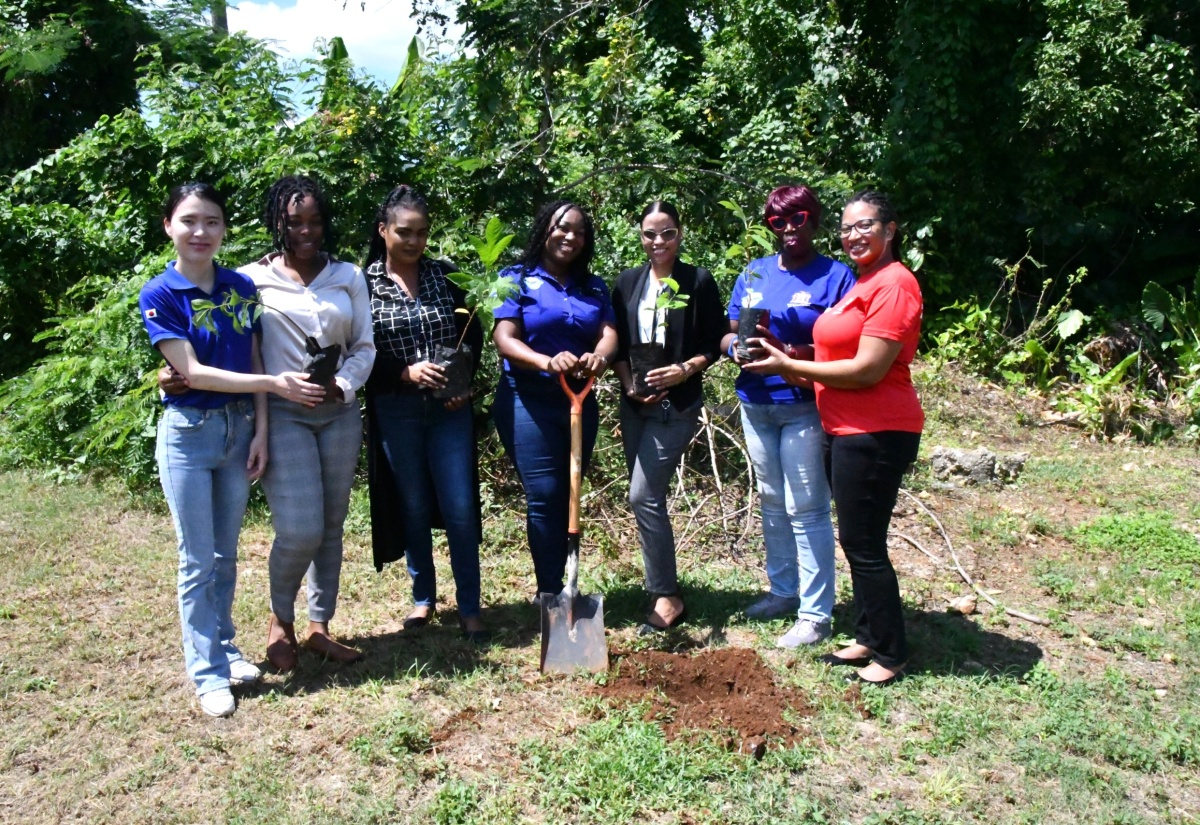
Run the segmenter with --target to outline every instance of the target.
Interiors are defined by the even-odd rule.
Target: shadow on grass
[[[476,646],[465,639],[457,624],[457,614],[452,610],[440,610],[434,622],[420,629],[342,639],[365,653],[362,662],[341,666],[302,649],[299,668],[281,683],[273,680],[256,689],[257,694],[278,693],[286,695],[316,692],[331,687],[349,687],[375,680],[392,680],[409,676],[462,677],[478,670],[489,671],[512,666],[489,658],[488,649],[501,648],[526,651],[531,666],[537,666],[540,641],[540,614],[535,606],[523,601],[494,605],[483,610],[483,619],[492,633],[490,645]],[[995,678],[1023,677],[1044,656],[1040,646],[980,627],[979,623],[958,614],[906,609],[905,617],[911,655],[908,670],[910,674],[949,675],[983,675]],[[726,644],[726,630],[760,593],[756,590],[691,585],[682,590],[689,616],[678,632],[670,631],[654,638],[676,652]],[[650,601],[641,586],[621,584],[605,590],[605,625],[611,630],[624,630],[641,625]],[[834,634],[853,637],[852,604],[844,603],[834,607]],[[828,643],[814,647],[813,656],[831,649]],[[747,629],[759,628],[761,623],[748,622]]]
[[[913,610],[905,608],[905,618],[910,656],[907,670],[909,674],[948,675],[984,675],[994,678],[1024,677],[1044,655],[1042,649],[1036,644],[984,628],[979,623],[959,614],[939,611]],[[852,603],[843,603],[834,608],[834,633],[854,637],[854,617]]]

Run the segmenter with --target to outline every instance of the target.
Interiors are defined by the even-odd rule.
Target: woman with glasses
[[[570,437],[570,404],[558,380],[565,375],[578,392],[586,379],[603,373],[618,346],[612,306],[606,284],[588,269],[594,253],[594,228],[585,210],[566,200],[550,202],[539,211],[520,263],[503,272],[517,284],[517,291],[496,310],[493,340],[503,361],[492,414],[504,448],[514,462],[526,496],[528,542],[536,573],[537,593],[556,595],[562,590],[567,555]],[[586,468],[598,431],[598,407],[593,393],[583,403],[583,461]]]
[[[815,386],[822,424],[827,434],[824,459],[838,513],[839,539],[851,571],[856,615],[856,642],[821,659],[827,663],[861,668],[849,679],[884,685],[902,677],[908,655],[899,586],[887,552],[887,531],[903,474],[916,457],[925,419],[909,371],[918,342],[923,304],[916,278],[899,260],[899,223],[888,198],[867,189],[854,195],[845,208],[840,226],[843,248],[859,270],[856,285],[813,326],[815,360],[798,360],[770,340],[762,340],[762,357],[743,369],[757,375],[772,375]]]
[[[830,511],[830,492],[823,465],[823,434],[812,389],[790,384],[779,375],[745,369],[762,354],[761,348],[738,349],[739,316],[749,316],[754,308],[767,313],[756,325],[757,336],[781,350],[800,357],[811,357],[812,329],[817,319],[853,287],[854,277],[846,266],[817,253],[813,244],[822,206],[810,187],[789,185],[776,188],[766,199],[764,218],[777,239],[778,253],[752,261],[735,284],[729,305],[731,333],[724,337],[723,347],[743,369],[736,381],[747,448],[758,481],[769,591],[745,611],[750,619],[771,619],[795,613],[798,621],[777,642],[786,649],[815,644],[829,637],[834,596],[834,537]]]
[[[679,594],[674,540],[666,499],[669,483],[675,468],[695,433],[703,400],[702,373],[720,358],[721,337],[727,326],[717,286],[709,272],[678,260],[682,231],[679,213],[671,203],[656,200],[644,209],[640,223],[641,242],[648,260],[640,266],[624,270],[618,277],[613,292],[618,347],[613,366],[624,391],[620,411],[621,432],[630,479],[629,499],[637,522],[645,570],[645,586],[652,603],[641,632],[648,634],[670,628],[685,619],[685,606]],[[641,359],[631,362],[630,351],[649,353],[644,373],[633,374]]]

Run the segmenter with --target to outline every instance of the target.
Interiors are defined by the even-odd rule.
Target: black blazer
[[[666,351],[672,363],[677,363],[702,354],[712,366],[721,356],[721,340],[729,327],[717,285],[708,271],[677,260],[671,274],[679,285],[679,294],[689,296],[685,307],[668,310],[666,316]],[[641,266],[624,270],[617,278],[612,294],[618,337],[618,349],[613,361],[628,361],[630,345],[638,342],[638,306],[650,272],[650,262]],[[697,373],[686,381],[668,391],[668,399],[677,409],[688,409],[701,402],[703,393],[701,373]]]
[[[371,379],[366,384],[368,483],[374,566],[380,572],[385,564],[404,559],[406,550],[404,518],[394,475],[384,450],[378,427],[374,426],[375,398],[399,385],[397,376],[405,366],[382,354],[376,358]],[[462,341],[472,348],[473,372],[477,370],[480,363],[484,341],[482,325],[477,316],[472,316]],[[452,282],[447,282],[456,308],[465,308],[465,292]],[[431,523],[434,528],[444,528],[444,521],[435,495],[432,502]],[[463,335],[466,314],[455,312],[459,336]],[[473,462],[475,489],[479,487],[477,454]],[[454,270],[448,262],[439,261],[443,273]],[[476,494],[476,511],[481,509],[481,498]]]

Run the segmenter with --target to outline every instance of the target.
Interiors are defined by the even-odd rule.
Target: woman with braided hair
[[[528,541],[535,568],[538,594],[556,595],[562,590],[567,554],[570,436],[570,403],[559,385],[560,374],[576,382],[576,392],[585,379],[602,374],[617,349],[614,309],[605,282],[589,270],[594,251],[593,222],[582,208],[564,199],[544,205],[535,220],[521,262],[504,272],[519,288],[495,313],[493,340],[504,362],[492,409],[496,427],[506,452],[513,460],[526,495]],[[600,418],[594,393],[583,402],[583,459],[585,468],[595,442]]]
[[[264,364],[270,372],[301,371],[308,354],[305,337],[313,337],[322,348],[339,347],[336,372],[326,385],[325,402],[310,408],[281,399],[270,404],[270,450],[273,458],[262,480],[276,532],[269,559],[271,612],[266,657],[279,671],[291,671],[297,663],[294,605],[302,581],[307,574],[308,626],[305,647],[334,661],[348,663],[361,659],[361,653],[333,639],[328,626],[335,612],[341,570],[343,527],[362,440],[362,423],[355,395],[369,377],[375,357],[367,288],[362,270],[325,252],[331,242],[330,211],[317,182],[302,176],[285,176],[275,183],[267,194],[264,220],[276,250],[242,269],[257,285],[265,310],[262,316]]]
[[[394,188],[379,207],[370,235],[366,270],[377,357],[366,388],[373,551],[376,568],[405,556],[412,583],[413,608],[403,622],[407,630],[428,625],[437,601],[432,535],[434,526],[445,526],[456,590],[459,623],[468,640],[478,644],[488,639],[480,617],[479,547],[481,534],[477,469],[470,393],[442,400],[434,394],[447,384],[445,368],[433,362],[436,346],[455,348],[461,340],[470,346],[475,370],[478,366],[483,342],[482,325],[465,311],[465,294],[447,276],[454,265],[425,255],[430,224],[426,199],[408,185]]]

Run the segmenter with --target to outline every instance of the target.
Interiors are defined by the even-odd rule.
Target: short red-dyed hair
[[[813,224],[819,224],[821,216],[822,207],[815,193],[811,188],[801,185],[785,185],[775,189],[768,195],[764,207],[764,221],[773,216],[787,216],[798,211],[807,211]]]

